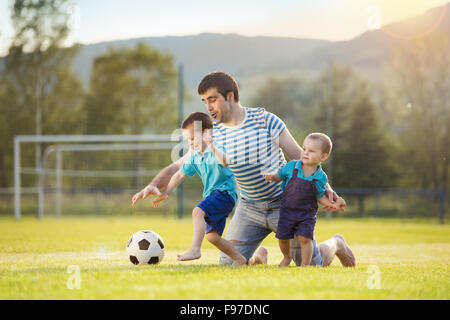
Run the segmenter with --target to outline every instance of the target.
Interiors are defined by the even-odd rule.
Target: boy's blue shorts
[[[232,211],[234,207],[235,203],[234,198],[230,196],[228,192],[224,191],[215,190],[207,197],[196,206],[205,211],[206,231],[207,234],[213,230],[217,230],[218,233],[221,237],[226,224],[226,218]]]

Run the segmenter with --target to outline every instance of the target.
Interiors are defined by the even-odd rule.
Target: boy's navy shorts
[[[202,209],[205,213],[206,229],[206,233],[216,230],[221,237],[226,224],[226,218],[232,211],[234,207],[235,203],[234,197],[230,196],[228,192],[224,191],[215,190],[207,197],[196,206]]]

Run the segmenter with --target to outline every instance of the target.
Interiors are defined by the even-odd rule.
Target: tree
[[[349,67],[330,64],[328,68],[323,71],[316,82],[315,92],[316,118],[315,124],[318,129],[329,135],[333,142],[332,153],[324,165],[325,170],[333,187],[362,188],[383,188],[395,186],[398,176],[398,170],[395,162],[396,146],[389,139],[380,119],[379,115],[371,98],[373,94],[369,89],[368,83],[362,79]],[[360,216],[364,211],[364,196],[360,195],[358,199]]]
[[[322,73],[317,82],[316,93],[317,97],[316,124],[317,128],[330,136],[333,142],[333,149],[331,155],[324,166],[334,187],[371,188],[390,187],[395,186],[398,175],[393,159],[395,147],[388,139],[384,129],[381,125],[380,118],[371,99],[371,95],[366,82],[358,77],[351,68],[339,66],[332,64]],[[330,162],[332,166],[330,171]]]
[[[147,132],[161,132],[170,133],[176,128],[177,112],[176,98],[177,90],[177,73],[171,56],[153,49],[140,42],[135,48],[110,49],[108,53],[95,59],[90,82],[90,90],[86,100],[86,133],[93,134],[118,134],[122,133],[135,134],[141,134]],[[141,165],[141,152],[135,151],[133,165],[136,171]],[[107,161],[112,168],[116,160],[112,154]],[[137,178],[133,178],[133,186],[141,184]]]
[[[173,61],[173,57],[150,48],[143,43],[139,43],[136,48],[112,49],[108,53],[95,59],[90,82],[90,90],[86,103],[87,122],[86,133],[121,133],[140,134],[146,131],[159,132],[167,132],[167,128],[174,128],[176,124],[177,109],[176,104],[177,73]]]
[[[15,35],[7,55],[4,59],[0,79],[3,92],[0,96],[0,112],[3,116],[3,130],[7,133],[2,136],[0,145],[1,153],[0,169],[1,173],[0,186],[5,187],[11,185],[12,165],[12,143],[14,135],[23,134],[39,134],[74,133],[79,132],[83,91],[80,83],[71,70],[72,61],[79,50],[79,46],[62,49],[62,43],[70,31],[67,25],[68,15],[65,10],[66,0],[15,0],[11,8],[11,16]],[[26,149],[22,155],[28,163],[32,156],[30,150]],[[35,154],[37,165],[41,156],[41,149],[37,146]]]
[[[311,129],[311,106],[312,92],[311,83],[303,79],[292,76],[282,78],[276,77],[269,77],[263,85],[259,87],[250,102],[250,106],[262,107],[280,117],[285,122],[293,136],[299,139],[304,137]]]
[[[341,150],[347,144],[348,138],[348,130],[349,120],[351,116],[351,111],[350,107],[358,93],[360,80],[350,67],[342,66],[331,63],[318,77],[314,84],[314,91],[312,103],[314,107],[314,118],[315,131],[320,131],[325,133],[333,140],[333,150],[325,165],[329,179],[335,187],[337,185],[344,186],[345,181],[340,181],[338,177],[345,174],[346,168],[340,165],[344,162],[341,158]]]
[[[401,106],[397,111],[396,124],[399,129],[399,136],[406,149],[402,156],[407,159],[406,174],[415,179],[414,183],[422,188],[431,188],[448,192],[448,166],[450,131],[450,45],[448,35],[437,34],[410,42],[404,49],[397,51],[392,61],[391,66],[393,85],[401,102]]]
[[[351,111],[352,115],[349,120],[349,124],[347,130],[347,135],[346,144],[340,147],[343,149],[338,151],[341,155],[343,171],[337,173],[336,181],[341,183],[350,188],[380,188],[393,187],[398,177],[398,173],[396,169],[395,158],[395,147],[390,141],[380,125],[379,117],[376,112],[373,104],[369,99],[369,95],[363,91],[357,99],[351,106]]]

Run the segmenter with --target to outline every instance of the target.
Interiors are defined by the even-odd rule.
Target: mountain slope
[[[174,36],[144,38],[85,45],[75,60],[74,67],[84,83],[88,83],[92,63],[96,56],[106,53],[109,47],[117,47],[134,46],[141,41],[148,44],[157,49],[171,53],[175,58],[176,64],[183,63],[185,70],[186,84],[190,86],[197,84],[205,74],[212,71],[221,70],[237,75],[243,75],[266,70],[275,70],[286,61],[290,61],[303,56],[312,50],[331,43],[323,40],[265,37],[248,37],[232,34],[213,34],[205,33],[200,35],[173,37]]]

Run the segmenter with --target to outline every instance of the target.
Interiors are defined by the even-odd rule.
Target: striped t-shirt
[[[278,139],[280,134],[286,127],[283,121],[275,115],[267,111],[263,108],[244,108],[246,112],[245,119],[241,124],[233,127],[229,127],[219,123],[214,123],[213,138],[215,142],[225,147],[228,156],[229,166],[234,175],[242,197],[249,201],[263,201],[281,197],[282,192],[281,187],[281,182],[268,182],[263,178],[262,173],[276,171],[286,163],[283,152],[278,145]]]

